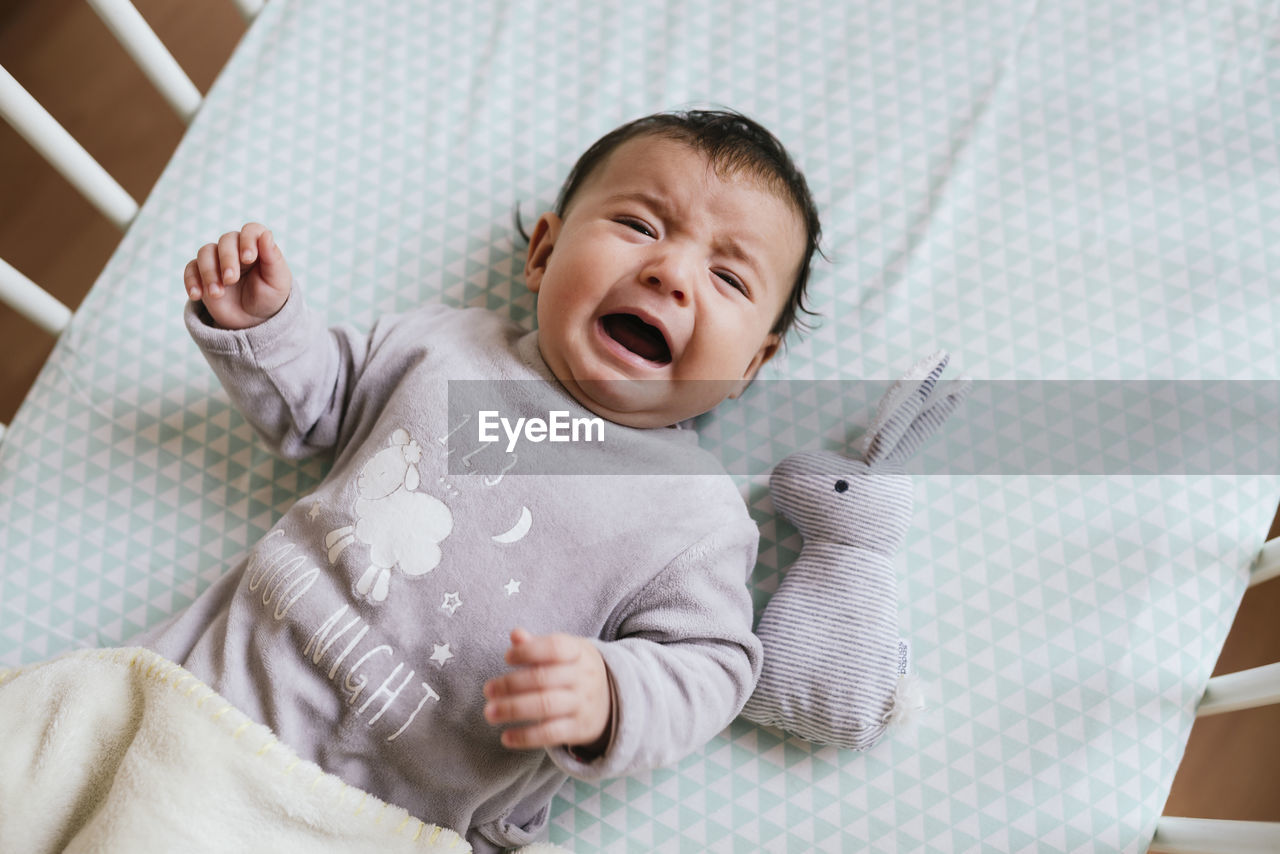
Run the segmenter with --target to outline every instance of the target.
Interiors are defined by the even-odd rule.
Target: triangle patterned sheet
[[[728,2],[421,3],[272,0],[237,49],[134,224],[79,310],[0,447],[0,665],[33,662],[75,647],[117,645],[183,607],[323,474],[323,463],[274,460],[234,411],[182,328],[181,268],[201,244],[250,219],[270,224],[315,307],[358,326],[427,300],[486,306],[532,324],[533,299],[517,280],[524,261],[511,219],[517,204],[526,223],[550,205],[574,158],[618,123],[658,109],[722,103],[761,119],[798,157],[824,214],[826,261],[817,262],[810,295],[818,323],[764,373],[771,380],[891,380],[922,355],[945,347],[960,371],[979,379],[1280,379],[1280,54],[1266,3],[1130,3]],[[1280,488],[1269,475],[928,475],[917,478],[917,513],[900,565],[901,622],[932,709],[913,733],[893,734],[867,754],[820,748],[740,720],[678,767],[596,785],[570,781],[556,801],[552,841],[583,850],[1145,851]],[[771,510],[763,472],[800,447],[842,447],[866,425],[870,412],[809,389],[780,405],[757,390],[702,422],[704,443],[747,465],[738,479],[763,536],[752,590],[761,608],[801,541]]]

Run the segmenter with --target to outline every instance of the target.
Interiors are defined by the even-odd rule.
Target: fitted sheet
[[[811,292],[819,326],[790,345],[742,400],[701,421],[702,440],[729,463],[762,533],[752,592],[762,608],[801,541],[773,512],[765,486],[768,467],[800,447],[845,448],[871,416],[840,390],[859,380],[892,380],[919,357],[942,347],[976,381],[1280,380],[1280,319],[1280,31],[1275,4],[1024,2],[576,3],[271,1],[243,39],[134,223],[72,321],[0,446],[0,665],[26,664],[78,647],[117,646],[185,606],[324,473],[324,463],[274,460],[231,407],[182,327],[181,268],[201,244],[250,219],[270,224],[316,309],[357,326],[428,300],[489,307],[529,325],[534,301],[517,280],[524,261],[510,215],[518,203],[527,223],[551,204],[568,168],[587,144],[622,121],[666,107],[728,105],[760,119],[786,143],[806,173],[824,217],[826,261],[816,263]],[[568,783],[556,801],[551,840],[583,850],[1145,851],[1280,489],[1275,472],[1029,469],[953,465],[958,429],[932,446],[916,476],[917,511],[900,566],[900,621],[931,708],[917,726],[863,753],[820,747],[740,720],[677,767],[600,784]]]

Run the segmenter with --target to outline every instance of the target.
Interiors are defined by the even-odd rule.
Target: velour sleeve
[[[297,283],[281,310],[258,326],[243,330],[226,330],[215,326],[201,303],[188,302],[185,314],[186,326],[235,406],[278,454],[295,460],[333,449],[338,439],[350,391],[368,359],[370,337],[345,327],[327,328],[308,310]]]
[[[762,667],[762,648],[752,629],[752,602],[745,582],[757,558],[758,530],[744,512],[740,520],[722,527],[686,549],[628,604],[612,640],[596,641],[609,673],[614,700],[612,740],[604,753],[593,761],[583,762],[561,747],[547,751],[563,771],[582,780],[597,780],[672,764],[704,745],[734,719],[754,689]]]

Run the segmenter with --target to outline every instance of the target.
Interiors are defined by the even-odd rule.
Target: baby
[[[734,112],[659,113],[624,125],[599,140],[577,161],[552,212],[541,214],[529,238],[523,278],[537,297],[537,332],[528,332],[489,311],[431,306],[381,320],[365,335],[344,326],[326,330],[308,310],[271,231],[253,222],[201,248],[184,272],[187,326],[237,407],[284,456],[330,453],[333,467],[315,492],[299,500],[233,570],[142,642],[189,669],[320,767],[427,820],[455,828],[481,852],[545,839],[551,800],[568,775],[590,781],[672,763],[704,744],[731,721],[751,694],[762,664],[746,580],[755,562],[758,533],[729,477],[687,474],[707,470],[707,457],[683,422],[740,393],[776,351],[800,309],[820,226],[807,186],[780,143],[758,124]],[[525,381],[506,405],[521,416],[559,411],[608,423],[604,440],[580,451],[636,463],[633,471],[608,477],[451,474],[449,436],[476,423],[449,417],[448,380]]]

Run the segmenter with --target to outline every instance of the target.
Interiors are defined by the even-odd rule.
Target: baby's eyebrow
[[[607,202],[612,203],[623,201],[638,202],[647,206],[664,215],[670,212],[670,206],[659,196],[643,190],[616,193],[607,198]]]
[[[754,252],[731,235],[726,235],[717,242],[716,249],[729,258],[740,261],[750,267],[758,280],[763,280],[762,271],[759,265],[757,253]]]

